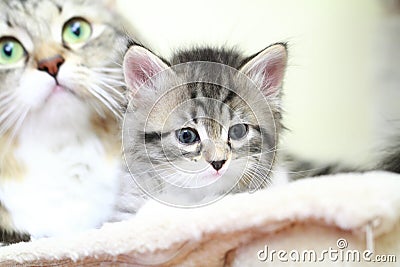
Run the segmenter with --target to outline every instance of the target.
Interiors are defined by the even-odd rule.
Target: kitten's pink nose
[[[66,61],[65,60],[61,55],[56,55],[56,56],[49,58],[41,60],[38,63],[38,68],[40,71],[44,71],[48,73],[50,75],[54,77],[56,77],[62,64]]]

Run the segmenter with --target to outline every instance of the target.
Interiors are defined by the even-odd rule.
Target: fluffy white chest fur
[[[46,236],[61,235],[98,226],[109,217],[115,202],[115,197],[118,190],[118,181],[120,162],[118,158],[112,158],[107,155],[103,144],[91,127],[90,120],[90,111],[87,103],[82,102],[68,93],[62,92],[51,97],[43,108],[29,116],[19,132],[18,141],[18,148],[14,151],[16,160],[22,164],[25,173],[21,179],[6,179],[0,186],[0,200],[10,213],[16,228],[28,232],[35,238]]]

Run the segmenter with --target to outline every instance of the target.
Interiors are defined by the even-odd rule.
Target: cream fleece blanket
[[[316,260],[320,266],[400,266],[400,175],[382,172],[370,172],[362,174],[345,174],[300,180],[289,184],[279,185],[251,194],[246,193],[228,196],[212,205],[194,209],[183,209],[168,207],[152,201],[146,204],[133,220],[105,225],[102,229],[88,231],[79,235],[68,237],[43,239],[28,243],[22,243],[0,248],[0,265],[73,265],[96,266],[102,263],[106,265],[149,266],[311,266]]]

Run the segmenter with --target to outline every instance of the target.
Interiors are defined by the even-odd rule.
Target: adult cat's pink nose
[[[66,61],[65,60],[61,55],[56,55],[56,56],[49,58],[41,60],[38,63],[38,68],[40,71],[44,71],[48,73],[50,75],[54,77],[56,77],[62,64]]]

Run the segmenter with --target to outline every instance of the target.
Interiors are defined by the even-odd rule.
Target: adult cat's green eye
[[[197,131],[191,128],[184,128],[176,131],[176,136],[180,143],[187,144],[192,144],[197,142],[201,139],[200,138],[197,132]]]
[[[233,140],[239,140],[243,138],[247,135],[248,131],[248,125],[244,124],[238,124],[231,126],[228,133],[229,137]]]
[[[25,57],[25,51],[23,47],[20,42],[13,38],[6,37],[0,39],[0,65],[7,65],[16,63],[21,60]]]
[[[91,37],[92,33],[92,29],[90,23],[85,20],[85,19],[76,17],[78,18],[73,18],[64,24],[62,36],[63,40],[63,42],[70,45],[77,44],[85,42]]]

